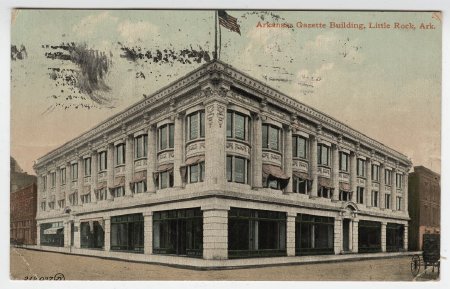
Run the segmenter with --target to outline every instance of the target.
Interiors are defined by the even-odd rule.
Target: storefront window
[[[199,207],[194,209],[189,209],[177,210],[154,212],[153,217],[153,252],[156,254],[169,254],[196,257],[202,257],[203,241],[203,221],[202,212]]]
[[[85,222],[80,222],[80,238],[81,248],[89,248],[100,249],[104,248],[104,228],[103,221],[89,221]]]
[[[311,255],[334,254],[334,219],[330,217],[325,217],[302,214],[298,214],[296,218],[296,255]]]
[[[386,231],[386,248],[387,252],[397,252],[402,250],[403,248],[403,244],[404,226],[400,224],[388,223],[387,222]]]
[[[261,257],[274,256],[286,256],[286,214],[282,212],[242,209],[238,208],[231,208],[229,212],[228,229],[228,250],[229,258]]]
[[[358,225],[358,247],[359,253],[381,252],[381,223],[379,222],[361,220]]]
[[[63,247],[64,245],[64,229],[63,222],[55,222],[51,223],[45,223],[40,225],[40,244],[43,245],[48,246]]]
[[[142,214],[134,214],[130,215],[126,215],[118,216],[111,217],[111,250],[120,251],[127,251],[132,252],[143,253],[144,249],[144,219]]]

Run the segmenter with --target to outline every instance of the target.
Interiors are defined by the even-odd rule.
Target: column
[[[356,218],[352,220],[352,234],[351,238],[352,242],[352,252],[357,253],[359,249],[358,250],[359,234],[359,219]]]
[[[41,224],[37,223],[36,228],[36,245],[38,246],[42,245],[40,243],[40,236],[41,234],[40,229],[40,225]]]
[[[396,210],[397,196],[397,189],[396,178],[396,174],[397,172],[395,168],[393,168],[391,178],[392,187],[391,188],[391,206],[392,210]]]
[[[109,217],[104,217],[104,249],[106,252],[110,251],[110,243],[111,225],[111,218]],[[145,239],[144,240],[145,242]]]
[[[296,252],[296,246],[295,241],[296,233],[295,228],[296,230],[296,224],[295,222],[297,214],[295,213],[288,212],[287,215],[286,239],[286,244],[287,256],[295,256]]]
[[[129,196],[128,197],[132,196],[131,185],[132,180],[133,176],[133,169],[134,157],[133,153],[134,149],[133,142],[133,136],[131,135],[127,135],[125,141],[125,196]]]
[[[380,204],[380,208],[386,208],[385,199],[385,171],[384,164],[380,164],[380,173],[379,186]],[[392,201],[391,199],[391,203],[392,205]]]
[[[70,244],[71,228],[71,221],[64,221],[64,247],[68,248],[69,246],[70,248]]]
[[[407,170],[403,176],[403,201],[402,210],[406,213],[408,213],[408,179],[409,173],[408,175],[409,169],[407,169]]]
[[[369,200],[371,199],[372,183],[372,161],[369,157],[366,162],[366,182],[364,198],[363,203],[365,203],[367,205]],[[379,196],[380,198],[380,194],[379,192]]]
[[[147,191],[151,193],[155,193],[156,191],[155,185],[153,177],[153,174],[156,170],[157,153],[156,150],[156,127],[153,125],[151,125],[148,130],[148,138],[147,159]]]
[[[350,156],[350,168],[351,172],[350,183],[352,192],[351,199],[352,202],[356,202],[357,182],[357,156],[355,152],[352,152]]]
[[[95,151],[91,151],[91,200],[92,202],[96,202],[97,201],[95,192],[96,192],[98,184],[98,168],[97,152]]]
[[[262,188],[263,184],[262,183],[262,123],[260,114],[254,114],[252,122],[253,126],[252,145],[252,157],[251,161],[252,167],[252,177],[253,175],[252,184],[252,188]]]
[[[387,222],[382,222],[381,225],[381,250],[382,252],[386,252],[386,230]]]
[[[75,228],[74,237],[74,247],[78,249],[81,247],[80,237],[80,232],[81,230],[80,225],[80,221],[75,221],[74,228]]]
[[[228,213],[229,207],[221,207],[216,205],[218,204],[214,204],[211,206],[202,207],[203,215],[203,259],[213,260],[228,259]]]
[[[292,130],[291,126],[286,126],[284,130],[285,131],[284,146],[284,153],[283,151],[284,159],[284,172],[289,176],[290,176],[289,182],[285,189],[284,188],[284,193],[292,193],[293,189],[292,170]]]
[[[66,177],[65,194],[65,206],[68,206],[69,204],[69,196],[71,192],[72,177],[71,172],[71,164],[70,162],[66,162]]]
[[[113,197],[109,188],[113,187],[114,183],[114,145],[112,144],[108,144],[107,155],[107,199],[112,201]]]
[[[334,190],[332,196],[332,201],[338,201],[339,199],[339,153],[339,149],[337,145],[333,144],[332,149],[332,176],[333,186]]]
[[[408,224],[405,224],[404,227],[403,244],[403,249],[406,251],[408,251]]]
[[[342,217],[340,216],[334,218],[334,252],[336,255],[341,253],[343,249],[342,244],[342,231],[343,233],[342,226]]]
[[[152,226],[153,224],[153,212],[147,212],[143,214],[144,218],[144,254],[148,255],[152,254],[153,244]]]
[[[214,187],[224,187],[226,183],[226,154],[225,150],[226,138],[226,117],[227,105],[223,100],[214,97],[205,101],[205,114],[206,112],[205,123],[205,173],[206,185]]]
[[[61,184],[60,180],[61,176],[61,172],[60,167],[56,167],[55,172],[56,172],[55,189],[55,208],[59,208],[59,206],[58,202],[60,198],[61,188]]]
[[[81,196],[84,192],[83,190],[84,180],[83,159],[81,156],[78,160],[78,187],[78,205],[82,205]]]
[[[310,153],[311,157],[310,170],[310,176],[312,179],[312,186],[310,194],[311,197],[317,197],[318,189],[318,173],[317,146],[317,137],[311,135],[310,138]]]
[[[180,171],[181,164],[184,162],[183,157],[183,122],[184,114],[177,113],[175,117],[174,132],[174,187],[178,187],[178,188],[183,186],[183,182]]]

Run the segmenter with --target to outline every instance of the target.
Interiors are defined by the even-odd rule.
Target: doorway
[[[343,251],[347,251],[346,252],[350,251],[349,239],[350,229],[350,219],[344,219],[343,222]]]

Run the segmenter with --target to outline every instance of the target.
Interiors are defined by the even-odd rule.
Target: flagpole
[[[219,11],[215,10],[215,45],[214,55],[213,57],[215,61],[217,58],[217,30],[218,12]]]

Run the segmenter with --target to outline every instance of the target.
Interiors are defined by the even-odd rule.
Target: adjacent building
[[[25,187],[26,187],[34,183],[36,183],[37,179],[35,175],[30,175],[26,172],[24,172],[17,162],[13,157],[10,157],[10,192],[13,192]]]
[[[409,250],[422,250],[422,246],[423,234],[440,234],[440,202],[441,198],[440,181],[440,175],[423,166],[415,166],[414,171],[409,174],[409,184],[408,188],[409,200],[410,225],[409,236]]]
[[[282,93],[220,61],[211,61],[181,78],[37,160],[34,168],[38,176],[38,212],[37,216],[38,246],[47,250],[177,264],[216,264],[214,260],[253,260],[257,257],[289,257],[309,255],[402,251],[408,249],[408,172],[412,164],[406,156],[355,130],[333,118]]]
[[[37,194],[37,186],[35,182],[10,194],[10,238],[12,242],[20,244],[35,245],[36,243],[36,230]]]

